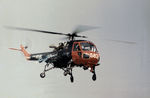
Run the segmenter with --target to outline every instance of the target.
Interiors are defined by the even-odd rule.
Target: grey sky
[[[150,0],[62,0],[0,0],[0,47],[0,60],[1,58],[0,67],[0,75],[1,79],[0,88],[0,97],[5,98],[52,98],[94,98],[135,98],[150,98],[150,80],[149,76],[150,72],[150,58],[149,54],[150,46],[150,38],[149,40],[150,32],[150,6]],[[97,81],[93,82],[91,78],[92,75],[89,71],[85,71],[79,68],[75,68],[73,71],[75,81],[73,84],[69,82],[69,77],[63,77],[63,71],[58,69],[54,70],[48,72],[45,79],[41,79],[39,76],[40,72],[42,72],[44,63],[40,64],[34,62],[30,62],[26,61],[24,57],[18,52],[8,50],[9,46],[10,47],[18,48],[21,43],[25,45],[30,43],[28,51],[32,53],[48,51],[51,50],[47,47],[51,44],[57,44],[62,38],[62,36],[41,34],[33,32],[19,31],[12,31],[4,28],[5,25],[14,26],[33,28],[37,29],[61,32],[67,33],[72,31],[77,25],[86,25],[97,26],[101,28],[81,33],[83,35],[88,36],[88,40],[92,41],[96,44],[99,51],[101,55],[101,65],[96,68],[97,77],[98,77]],[[110,40],[120,40],[125,41],[134,42],[137,44],[128,44],[116,42]]]

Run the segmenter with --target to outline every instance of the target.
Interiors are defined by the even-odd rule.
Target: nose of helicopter
[[[84,59],[88,59],[88,62],[96,65],[99,61],[100,60],[100,56],[99,53],[93,52],[85,52],[83,55],[83,56]]]
[[[99,54],[97,53],[92,53],[94,54],[90,55],[91,61],[96,64],[99,62],[100,58]]]

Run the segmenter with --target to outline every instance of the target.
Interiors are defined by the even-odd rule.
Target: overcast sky
[[[150,0],[60,0],[0,0],[0,60],[0,97],[3,98],[63,98],[107,98],[150,98],[150,80],[149,76],[150,72],[150,52],[149,54],[150,46],[150,6]],[[60,41],[64,41],[63,36],[42,34],[34,32],[20,31],[14,31],[4,28],[4,26],[15,26],[46,30],[67,33],[71,32],[77,25],[86,25],[95,26],[101,28],[81,33],[83,35],[88,36],[88,40],[89,40],[95,43],[100,53],[101,57],[100,66],[96,67],[97,81],[92,82],[92,75],[89,71],[85,71],[80,68],[74,68],[73,71],[74,79],[75,79],[74,83],[70,83],[69,77],[64,77],[62,70],[57,69],[47,72],[46,77],[47,78],[41,79],[39,75],[43,70],[44,63],[39,64],[35,62],[30,62],[26,61],[22,54],[18,52],[9,50],[7,49],[11,47],[18,48],[20,44],[29,45],[28,51],[31,53],[35,53],[39,52],[50,51],[51,50],[47,47],[52,44],[56,44],[57,45]],[[123,43],[126,42],[133,42],[131,43]]]

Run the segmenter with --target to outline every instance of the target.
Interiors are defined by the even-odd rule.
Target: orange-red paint
[[[30,58],[30,55],[25,49],[22,44],[21,46],[20,44],[20,49],[12,48],[10,48],[8,49],[20,51],[23,52],[23,53],[27,60],[31,59]]]
[[[72,59],[75,64],[80,65],[82,64],[83,65],[87,67],[90,67],[92,72],[93,70],[93,66],[96,66],[98,63],[100,59],[100,56],[97,50],[97,48],[95,52],[91,51],[83,51],[81,47],[80,43],[89,43],[93,45],[94,45],[95,49],[97,47],[92,43],[88,41],[81,41],[79,42],[74,42],[72,49]],[[77,44],[78,44],[80,48],[79,50],[75,51],[73,50],[76,43]],[[83,54],[85,54],[89,55],[89,58],[83,58]]]

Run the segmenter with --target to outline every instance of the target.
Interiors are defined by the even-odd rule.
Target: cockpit
[[[73,43],[72,52],[72,57],[73,61],[77,64],[81,64],[89,66],[87,65],[89,64],[97,64],[97,61],[98,63],[100,56],[99,58],[99,54],[96,47],[92,42],[88,41],[77,41]]]

